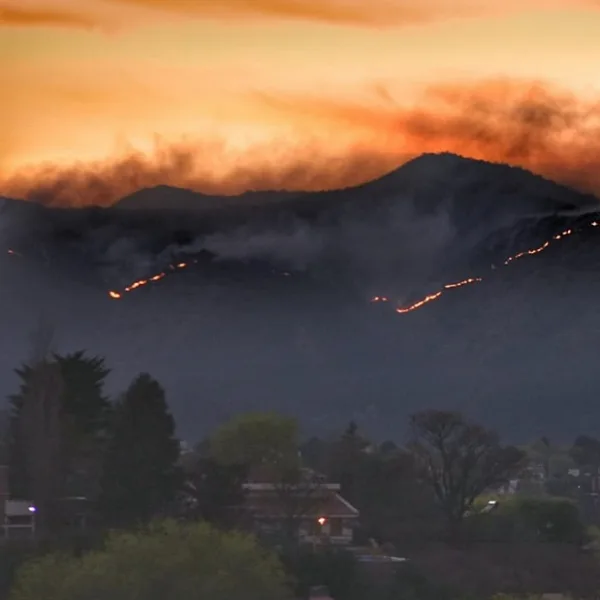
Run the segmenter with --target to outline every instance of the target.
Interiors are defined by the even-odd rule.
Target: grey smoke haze
[[[283,213],[272,219],[248,219],[198,231],[178,242],[166,229],[139,228],[116,218],[91,223],[78,217],[12,219],[0,211],[1,244],[20,242],[24,258],[0,254],[0,313],[3,335],[0,345],[0,394],[7,395],[17,382],[10,372],[28,354],[28,336],[42,311],[55,322],[59,351],[82,349],[105,356],[112,369],[110,391],[120,391],[138,371],[149,371],[165,385],[183,436],[193,441],[230,414],[241,410],[276,409],[298,415],[307,431],[327,432],[340,427],[353,417],[377,436],[403,437],[408,412],[425,407],[455,407],[499,428],[506,437],[520,440],[542,434],[564,437],[591,431],[599,415],[594,390],[597,385],[596,349],[600,318],[594,307],[600,288],[596,275],[600,254],[595,238],[576,238],[545,254],[501,271],[482,285],[464,289],[422,311],[399,317],[388,306],[368,304],[370,295],[387,294],[404,303],[432,290],[444,276],[470,275],[480,254],[500,232],[506,246],[534,244],[544,232],[533,232],[528,197],[519,198],[519,187],[501,198],[505,203],[501,216],[487,209],[500,201],[489,189],[467,191],[446,178],[431,210],[423,210],[423,191],[400,188],[396,174],[393,181],[362,190],[369,202],[306,218]],[[213,253],[211,260],[114,301],[108,298],[106,289],[161,269],[178,257],[198,257],[203,249]],[[545,222],[579,196],[539,212],[534,226],[553,228]],[[50,261],[39,260],[39,245],[49,251]],[[468,214],[464,222],[457,219],[455,205]],[[56,232],[67,229],[83,232],[79,237]],[[520,210],[505,209],[517,199]]]

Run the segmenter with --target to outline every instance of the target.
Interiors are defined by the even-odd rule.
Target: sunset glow
[[[518,164],[586,190],[600,191],[600,82],[596,68],[600,61],[600,8],[592,1],[511,0],[491,10],[484,0],[374,0],[370,3],[353,0],[87,0],[0,0],[0,83],[5,91],[0,100],[0,193],[64,204],[108,204],[139,188],[163,183],[228,194],[251,189],[314,189],[344,186],[371,179],[421,152],[444,151]]]

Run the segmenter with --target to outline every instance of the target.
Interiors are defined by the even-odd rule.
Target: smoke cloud
[[[377,177],[404,163],[408,159],[425,152],[453,152],[464,156],[519,166],[584,191],[600,193],[600,100],[584,99],[541,82],[510,80],[495,80],[482,82],[432,86],[426,89],[416,103],[405,105],[394,101],[392,92],[383,87],[375,89],[372,104],[343,103],[321,97],[258,95],[258,99],[271,109],[286,115],[303,130],[324,132],[308,141],[299,133],[297,143],[280,140],[254,147],[245,153],[231,153],[224,141],[185,142],[173,144],[159,139],[152,154],[133,152],[104,161],[63,166],[42,165],[5,176],[0,182],[0,193],[55,205],[108,205],[141,188],[164,184],[185,187],[202,193],[233,195],[249,190],[320,190],[352,186]],[[346,141],[343,149],[331,150],[330,139]]]
[[[407,108],[389,102],[393,96],[384,88],[378,88],[376,93],[388,100],[387,106],[376,107],[354,104],[342,104],[320,98],[299,98],[263,97],[271,106],[290,111],[297,105],[315,118],[361,128],[384,137],[388,148],[413,153],[449,151],[475,158],[521,166],[558,181],[586,191],[600,192],[599,156],[600,152],[600,99],[583,100],[571,93],[542,82],[528,82],[502,79],[469,84],[439,85],[428,88],[414,107]]]

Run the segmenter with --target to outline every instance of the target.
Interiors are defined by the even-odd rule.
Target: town
[[[101,357],[82,351],[69,354],[53,353],[41,334],[31,359],[16,370],[21,382],[3,419],[1,486],[3,534],[0,550],[1,597],[20,600],[91,598],[138,598],[299,599],[327,597],[337,600],[382,599],[448,600],[526,598],[593,599],[600,591],[600,506],[600,440],[582,435],[566,446],[541,438],[519,446],[504,445],[496,433],[458,413],[425,408],[398,425],[398,440],[381,442],[367,439],[356,422],[327,437],[302,438],[295,416],[262,411],[236,415],[194,445],[178,440],[164,389],[150,374],[140,373],[120,396],[109,399],[103,387],[110,368]]]

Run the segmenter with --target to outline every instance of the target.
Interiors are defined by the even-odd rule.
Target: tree
[[[60,493],[60,426],[61,396],[63,389],[63,380],[55,362],[49,359],[53,330],[48,323],[40,322],[32,335],[32,352],[30,365],[16,372],[22,378],[20,393],[10,398],[10,407],[8,441],[9,467],[9,484],[11,496],[32,501],[37,509],[37,528],[44,530],[55,520],[55,502]]]
[[[210,450],[216,461],[225,465],[242,465],[247,469],[251,480],[265,482],[271,484],[269,501],[273,503],[273,508],[280,516],[286,543],[296,539],[299,526],[303,519],[323,504],[324,478],[314,471],[303,466],[298,445],[298,428],[296,420],[274,413],[251,413],[238,416],[220,427],[211,439]]]
[[[237,533],[221,533],[205,523],[185,524],[167,521],[154,524],[146,530],[111,535],[102,549],[90,552],[78,558],[50,555],[25,565],[18,574],[9,600],[80,600],[87,597],[96,600],[128,600],[134,598],[149,600],[162,600],[166,598],[196,600],[287,600],[291,597],[281,565],[275,556],[262,549],[253,538]]]
[[[54,500],[68,496],[93,496],[97,491],[100,461],[110,419],[111,405],[103,393],[104,380],[109,372],[101,357],[89,357],[82,351],[67,355],[51,354],[38,346],[30,362],[15,370],[21,381],[19,391],[10,397],[11,411],[10,459],[11,489],[15,496],[32,500],[40,491],[34,492],[34,487],[42,485],[41,478],[52,478]],[[38,523],[43,520],[39,512]]]
[[[542,498],[519,498],[512,503],[507,503],[506,510],[524,526],[530,529],[539,541],[546,542],[572,543],[579,544],[585,540],[585,527],[582,521],[580,513],[575,503],[566,499]]]
[[[377,446],[361,435],[355,423],[351,422],[339,438],[329,442],[314,437],[301,446],[303,462],[308,466],[326,474],[329,481],[340,483],[342,496],[351,502],[360,512],[360,529],[354,534],[364,540],[372,538],[380,542],[387,542],[420,534],[437,527],[436,519],[438,515],[430,488],[423,482],[416,468],[413,456],[389,440]]]
[[[149,374],[141,374],[131,384],[123,396],[116,404],[112,435],[108,443],[102,476],[99,503],[100,512],[106,523],[119,526],[146,522],[159,514],[164,513],[175,499],[182,483],[178,464],[180,445],[175,436],[175,422],[168,409],[163,388]]]
[[[333,479],[341,484],[343,494],[351,502],[356,502],[360,493],[358,488],[360,475],[363,465],[370,459],[366,451],[369,446],[369,441],[360,434],[356,422],[351,421],[341,436],[333,445],[331,450],[329,472]]]
[[[26,376],[19,397],[14,399],[11,414],[10,464],[9,469],[11,496],[31,501],[37,509],[36,518],[38,528],[43,530],[54,525],[57,519],[56,510],[57,500],[62,496],[61,481],[62,468],[61,459],[61,443],[60,400],[63,388],[63,382],[57,363],[45,359],[17,373]]]
[[[541,459],[545,480],[548,481],[551,476],[551,461],[554,450],[553,446],[550,440],[547,436],[543,436],[534,442],[531,447],[531,451]]]
[[[460,413],[429,410],[413,414],[410,420],[412,439],[409,447],[421,468],[424,475],[430,483],[444,515],[450,524],[459,524],[478,496],[487,490],[504,484],[514,474],[518,473],[523,466],[524,453],[512,446],[502,447],[495,433],[476,424],[468,422]]]
[[[573,459],[576,465],[582,468],[592,469],[595,475],[600,472],[600,440],[589,436],[579,435],[575,440],[569,454]]]
[[[225,423],[215,432],[210,441],[210,453],[219,462],[223,464],[235,464],[256,467],[262,465],[286,467],[297,464],[299,460],[298,443],[298,426],[295,419],[283,416],[275,412],[242,414]]]
[[[212,457],[198,457],[186,468],[184,494],[188,499],[189,509],[185,512],[189,516],[199,518],[219,527],[231,527],[236,523],[239,510],[245,500],[242,486],[246,479],[246,470],[243,466],[235,465],[225,465],[218,463]]]
[[[365,573],[354,554],[343,549],[327,548],[317,551],[304,547],[282,553],[282,559],[286,568],[293,578],[296,598],[308,598],[311,588],[325,586],[335,600],[363,600],[374,596],[372,586],[369,590],[367,578]]]
[[[61,400],[61,449],[63,469],[63,488],[66,496],[86,496],[91,500],[97,498],[102,460],[109,434],[112,416],[112,405],[104,393],[104,382],[110,371],[106,368],[104,358],[97,356],[86,356],[82,350],[68,355],[53,355],[65,383]]]

